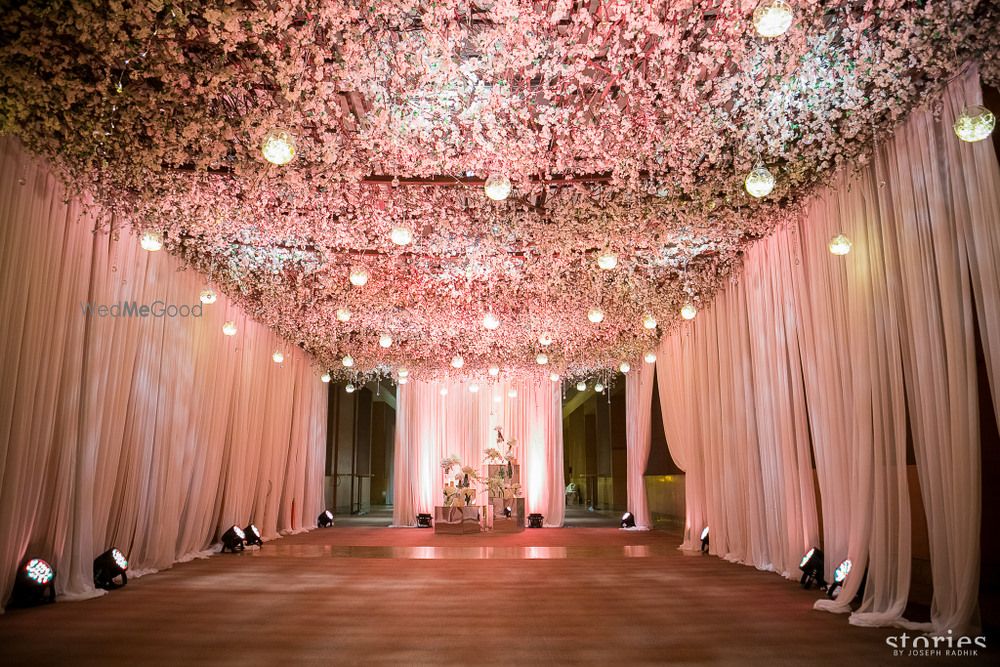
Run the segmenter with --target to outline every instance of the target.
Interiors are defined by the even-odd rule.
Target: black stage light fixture
[[[322,512],[317,519],[317,523],[320,528],[330,527],[334,525],[334,516],[332,512],[327,509]]]
[[[814,584],[820,587],[826,586],[823,577],[823,553],[819,548],[813,547],[808,550],[803,556],[800,562],[800,568],[803,573],[800,582],[803,588],[809,589]]]
[[[94,582],[96,587],[107,590],[111,590],[125,586],[127,582],[128,561],[122,552],[116,548],[111,548],[99,556],[94,560],[93,567]],[[120,577],[120,582],[114,581]]]
[[[633,528],[636,526],[635,519],[631,512],[626,511],[623,515],[620,522],[621,528]]]
[[[707,553],[709,549],[709,527],[706,526],[703,530],[701,534],[701,552]]]
[[[841,590],[846,579],[852,568],[852,560],[846,559],[835,569],[833,582],[828,586],[827,593],[828,597],[832,599],[836,598]]]
[[[244,550],[244,541],[246,536],[243,530],[238,525],[233,525],[222,535],[222,553],[228,549],[233,553]]]
[[[529,524],[529,528],[543,528],[543,515],[539,513],[532,513],[528,515]]]
[[[28,558],[23,561],[18,571],[11,599],[11,606],[26,607],[55,601],[56,596],[54,584],[55,570],[48,562],[40,558]]]
[[[255,525],[251,523],[244,530],[245,536],[245,546],[262,546],[263,544],[261,535],[259,530]]]
[[[428,513],[418,513],[416,516],[418,528],[432,528],[432,516]]]
[[[505,506],[504,512],[503,513],[505,518],[511,518],[512,514],[512,508],[509,506]]]

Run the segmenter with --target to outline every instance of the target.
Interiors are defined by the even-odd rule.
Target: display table
[[[439,506],[435,508],[434,532],[444,534],[458,534],[477,533],[481,531],[480,520],[480,506],[448,507]]]
[[[497,532],[519,532],[525,530],[525,499],[522,497],[505,499],[501,498],[490,498],[493,516],[493,530]],[[505,517],[505,511],[508,506],[511,510],[511,517]]]

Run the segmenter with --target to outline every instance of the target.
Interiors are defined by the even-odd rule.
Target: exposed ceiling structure
[[[421,376],[482,376],[494,364],[506,374],[588,375],[640,358],[664,332],[681,325],[681,306],[707,307],[713,293],[737,275],[743,249],[786,219],[813,186],[846,164],[862,160],[874,137],[888,133],[914,105],[926,101],[969,58],[994,57],[997,2],[789,2],[795,21],[781,37],[761,38],[751,21],[758,2],[487,1],[393,2],[155,2],[30,2],[6,15],[0,27],[0,127],[56,162],[71,183],[94,194],[113,229],[160,233],[166,250],[176,254],[260,320],[315,356],[318,367],[360,379],[392,374],[402,366]],[[265,161],[260,150],[267,134],[281,128],[294,138],[296,157],[281,167]],[[775,176],[774,190],[760,199],[748,195],[743,179],[759,165]],[[513,191],[502,202],[485,197],[483,183],[491,174],[510,179]],[[351,284],[350,272],[363,268],[369,276],[365,285]],[[413,237],[405,246],[393,242],[393,229]],[[616,257],[614,269],[598,266],[601,255]],[[483,326],[488,314],[500,322],[494,330]],[[587,318],[594,308],[604,313],[598,324]]]

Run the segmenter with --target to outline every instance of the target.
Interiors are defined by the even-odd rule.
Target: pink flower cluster
[[[995,69],[997,10],[992,2],[794,2],[795,22],[782,38],[761,39],[750,24],[756,1],[669,2],[476,0],[402,1],[291,0],[253,5],[234,0],[157,2],[25,4],[6,13],[0,31],[0,131],[15,133],[34,150],[52,158],[76,187],[92,192],[114,225],[163,232],[166,246],[259,319],[315,356],[318,367],[353,376],[388,375],[403,365],[419,376],[481,376],[494,363],[508,373],[586,375],[636,359],[679,320],[678,311],[687,301],[706,307],[714,291],[735,276],[745,246],[782,223],[812,186],[861,157],[874,134],[888,133],[913,106],[926,100],[968,59],[984,59],[984,69]],[[260,141],[273,128],[286,128],[297,138],[295,160],[281,168],[263,161]],[[755,200],[742,189],[746,173],[762,163],[776,176],[776,188],[767,198]],[[505,202],[486,199],[480,182],[492,173],[510,177],[514,191]],[[402,225],[412,231],[413,243],[397,247],[388,235]],[[349,283],[350,269],[364,266],[371,277],[364,287]],[[618,267],[602,271],[597,256],[615,253]],[[606,314],[600,325],[586,319],[593,306]],[[494,331],[481,325],[488,312],[501,321]],[[356,365],[346,370],[339,360],[349,353]],[[466,362],[459,370],[449,364],[456,354]],[[660,326],[642,326],[651,314]]]

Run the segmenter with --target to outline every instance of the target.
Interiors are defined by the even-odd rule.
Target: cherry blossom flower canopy
[[[93,192],[112,229],[150,235],[275,331],[312,354],[321,370],[352,379],[407,369],[423,378],[440,375],[480,377],[495,365],[505,373],[582,375],[636,361],[687,314],[707,306],[713,293],[737,272],[745,247],[780,224],[812,186],[862,155],[875,137],[890,131],[914,105],[936,92],[968,60],[994,57],[998,9],[996,2],[789,2],[792,24],[772,38],[755,29],[754,12],[769,2],[480,1],[378,2],[217,0],[213,2],[30,2],[6,13],[0,29],[0,127],[54,160],[76,188]]]

